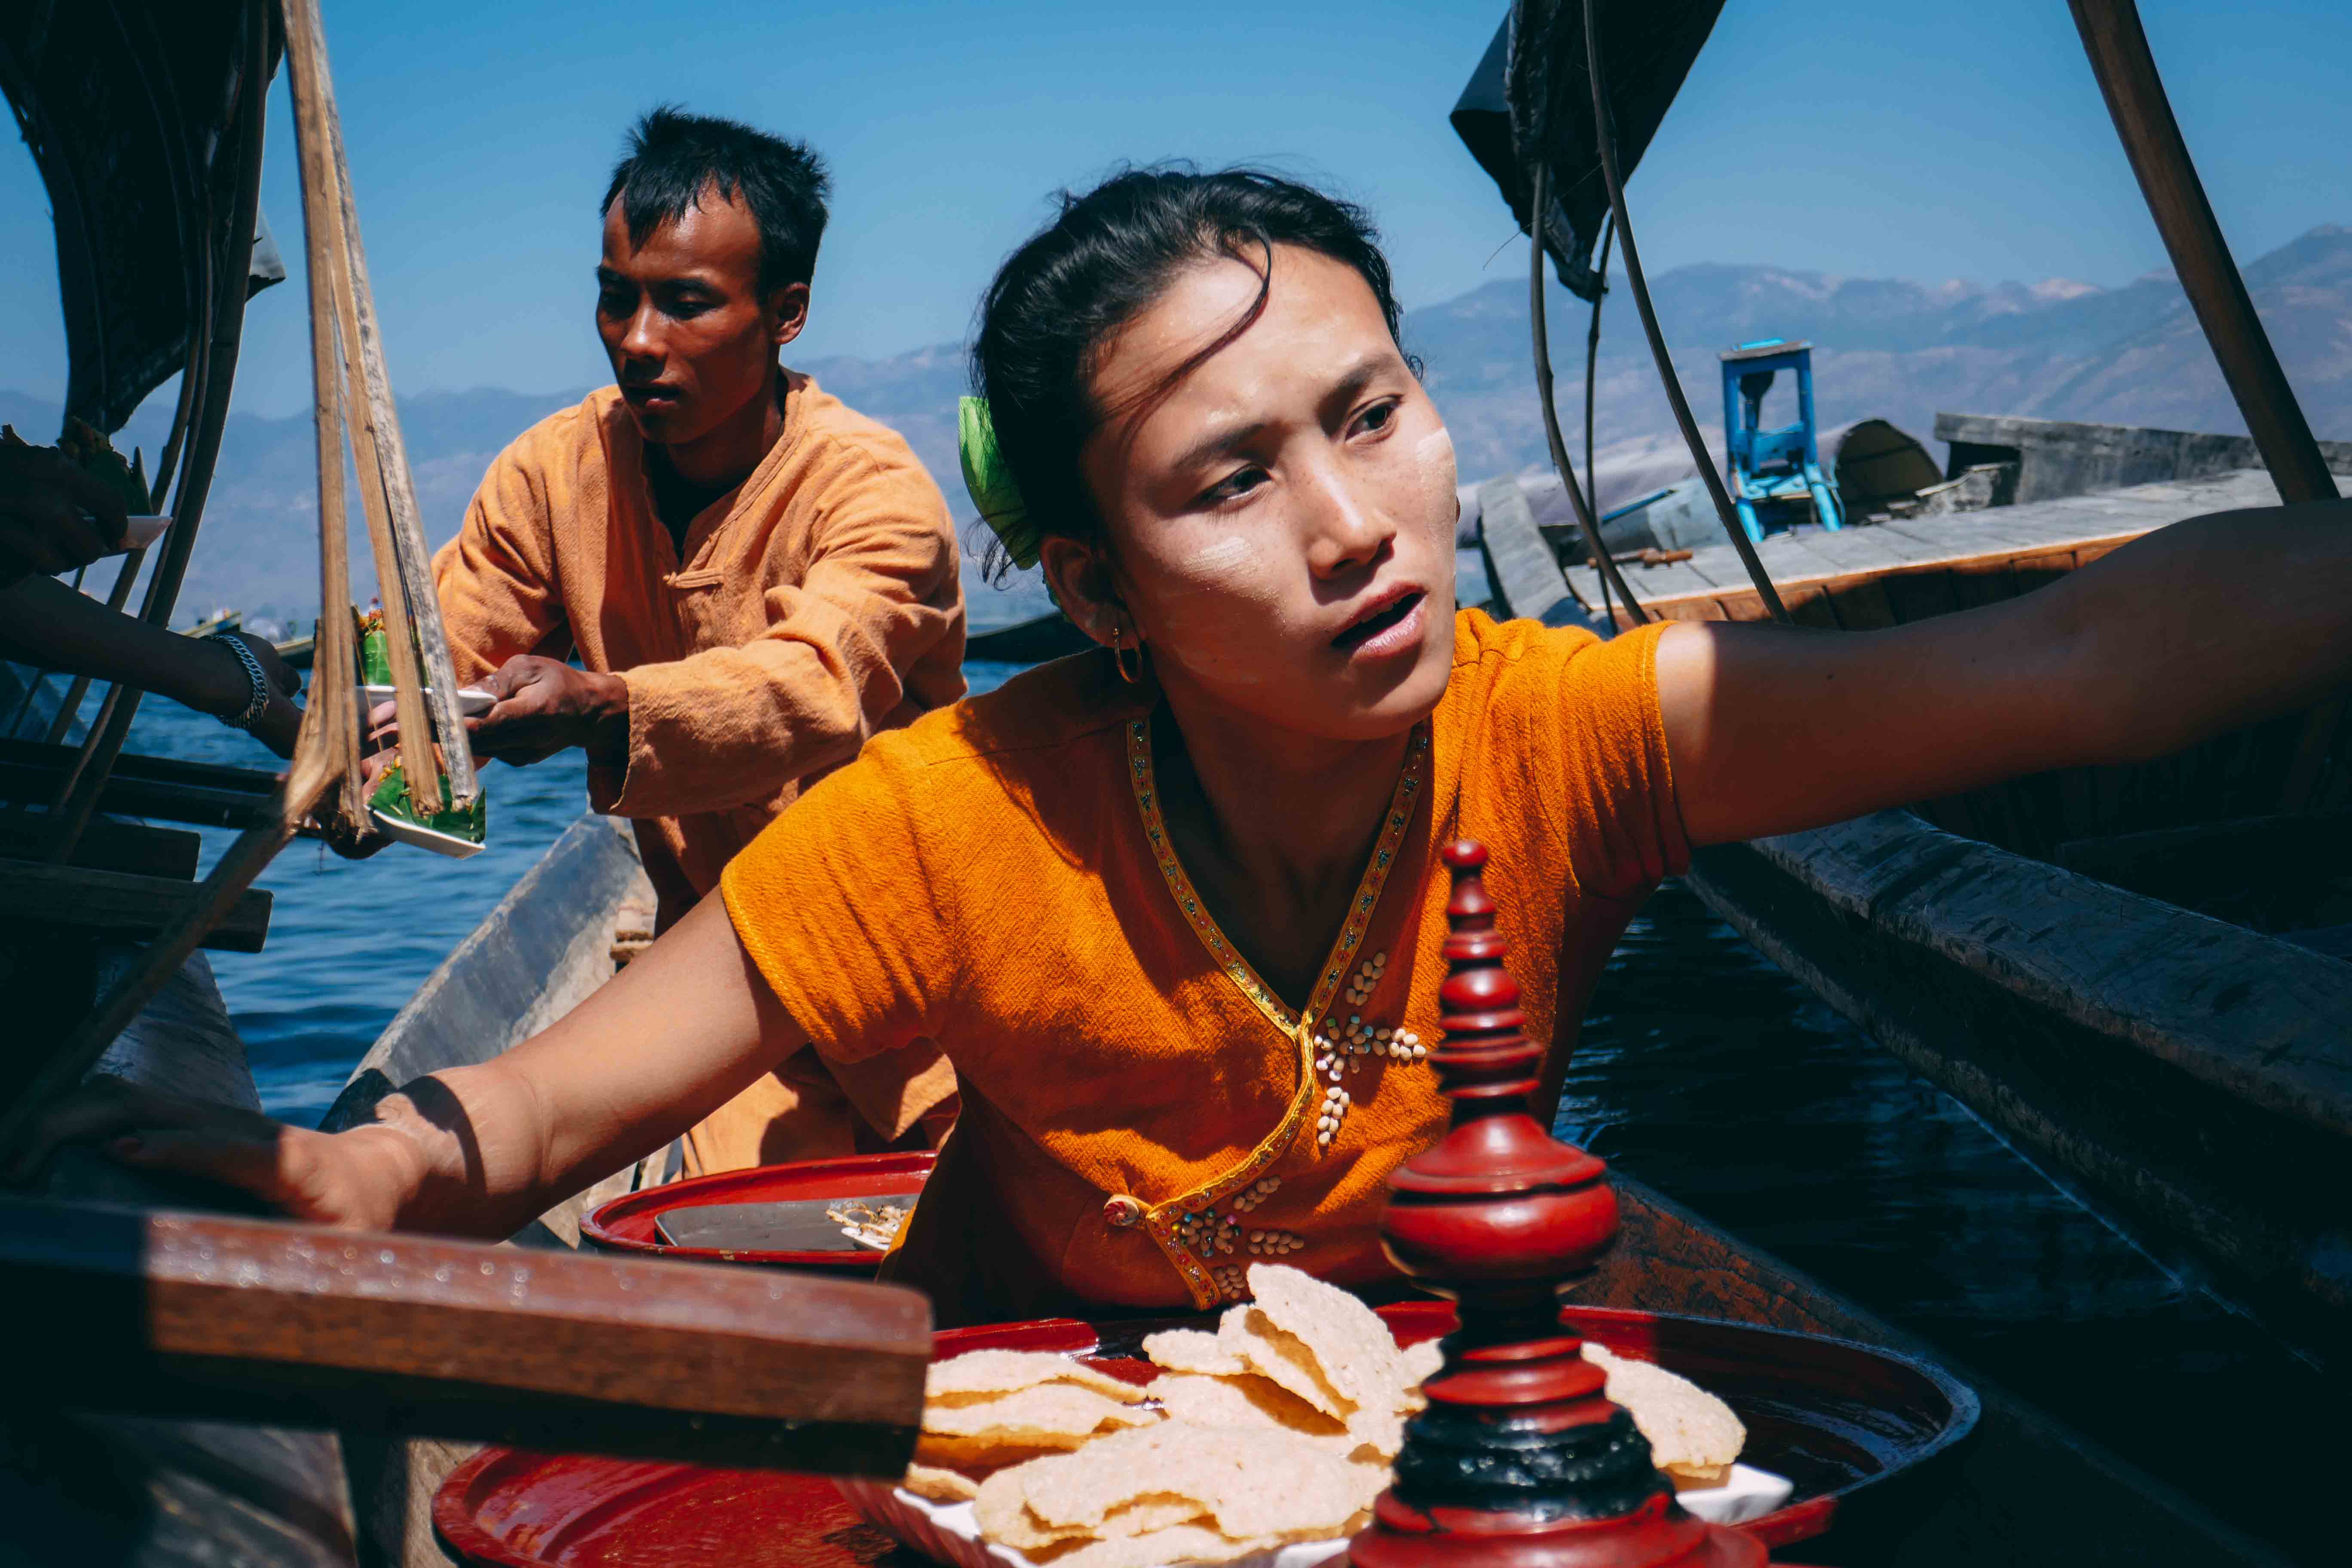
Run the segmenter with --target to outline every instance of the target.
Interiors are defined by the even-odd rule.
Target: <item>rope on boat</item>
[[[1776,621],[1789,625],[1790,617],[1745,530],[1736,516],[1729,496],[1699,433],[1662,334],[1643,271],[1617,163],[1613,121],[1607,98],[1597,27],[1597,0],[1583,0],[1584,32],[1598,153],[1616,229],[1621,236],[1629,280],[1663,384],[1681,431],[1722,523],[1766,607]]]
[[[1603,541],[1595,514],[1566,451],[1554,402],[1554,379],[1549,347],[1547,307],[1543,290],[1545,250],[1543,237],[1546,213],[1548,165],[1538,157],[1533,170],[1531,212],[1530,311],[1535,368],[1549,456],[1565,487],[1602,584],[1604,616],[1611,584],[1624,601],[1635,626],[1653,618],[1633,597]],[[1590,407],[1590,374],[1586,390]]]
[[[1598,519],[1598,485],[1594,454],[1597,357],[1601,336],[1601,306],[1607,289],[1606,272],[1614,236],[1613,213],[1604,219],[1601,240],[1595,269],[1596,287],[1589,320],[1583,396],[1584,468],[1588,498],[1591,500]],[[1602,577],[1603,620],[1613,627],[1615,619],[1609,605],[1608,578]]]

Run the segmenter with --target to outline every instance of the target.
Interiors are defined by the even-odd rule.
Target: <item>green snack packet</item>
[[[363,634],[361,642],[362,680],[365,685],[392,685],[394,680],[388,658],[388,641],[379,616],[371,616],[369,628]]]
[[[448,805],[449,795],[446,776],[441,782],[442,809],[422,813],[411,797],[403,765],[395,762],[387,769],[369,800],[371,811],[478,845],[487,842],[487,791],[478,794],[471,805],[460,808]]]

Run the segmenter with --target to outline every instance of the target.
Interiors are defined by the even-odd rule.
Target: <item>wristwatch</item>
[[[224,644],[232,649],[247,672],[250,682],[250,700],[243,710],[235,717],[223,719],[223,722],[234,729],[249,731],[267,710],[271,693],[268,680],[258,660],[243,637],[233,633],[216,633],[207,639]]]

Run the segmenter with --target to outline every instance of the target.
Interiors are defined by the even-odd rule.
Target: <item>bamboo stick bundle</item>
[[[350,434],[377,574],[400,731],[400,755],[412,799],[436,808],[445,799],[441,780],[446,772],[448,805],[469,805],[479,790],[457,703],[454,669],[441,622],[381,344],[316,0],[289,0],[285,6],[288,63],[305,195],[305,226],[309,267],[328,279],[327,313],[340,349],[334,357],[349,389]],[[325,683],[313,674],[314,702]],[[445,756],[436,758],[436,736],[445,742]]]

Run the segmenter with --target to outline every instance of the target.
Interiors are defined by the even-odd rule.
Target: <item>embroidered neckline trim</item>
[[[1183,870],[1162,819],[1150,750],[1150,714],[1128,721],[1128,753],[1130,780],[1148,844],[1176,906],[1225,977],[1292,1043],[1297,1056],[1297,1086],[1282,1123],[1240,1165],[1190,1193],[1146,1210],[1145,1226],[1181,1274],[1198,1308],[1206,1309],[1223,1299],[1208,1264],[1178,1239],[1178,1223],[1263,1175],[1296,1141],[1317,1099],[1313,1021],[1326,1015],[1368,932],[1425,779],[1431,745],[1428,721],[1416,725],[1384,821],[1343,923],[1303,1014],[1293,1014],[1224,936]]]

